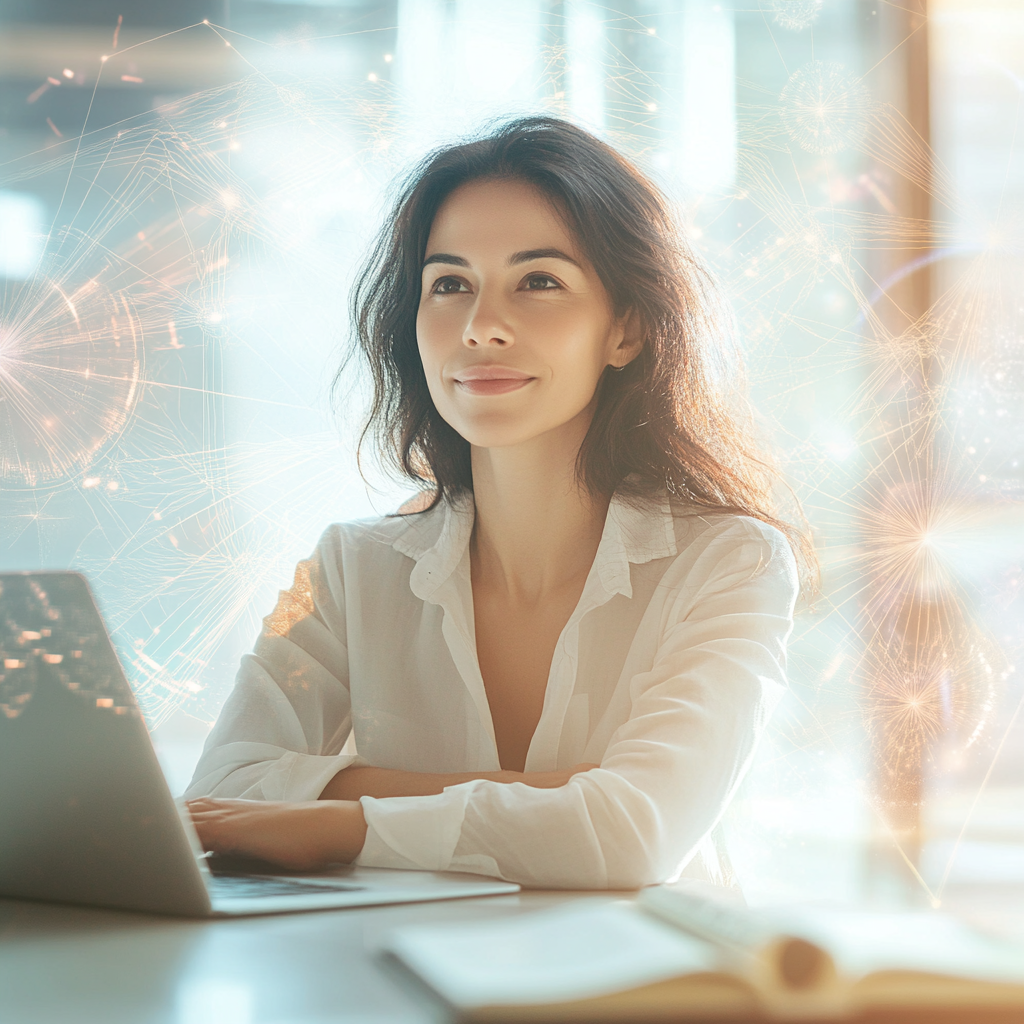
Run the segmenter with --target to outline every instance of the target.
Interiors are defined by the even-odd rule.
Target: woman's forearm
[[[495,781],[512,781],[500,778],[508,773],[498,772],[481,775],[466,773],[441,774],[435,773],[419,773],[373,767],[362,767],[352,766],[336,774],[322,791],[319,799],[357,800],[364,796],[381,798],[403,796],[432,795],[442,793],[445,787],[484,777],[491,778]]]
[[[440,794],[447,787],[479,779],[503,783],[519,782],[538,788],[556,788],[566,784],[573,774],[590,769],[596,765],[578,765],[571,769],[548,772],[525,772],[503,771],[476,773],[420,773],[372,767],[349,767],[336,774],[320,794],[320,800],[357,800],[364,796],[375,797],[422,796]]]

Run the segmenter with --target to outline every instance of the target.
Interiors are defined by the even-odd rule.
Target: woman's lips
[[[497,378],[479,379],[457,380],[456,384],[465,391],[474,395],[492,395],[508,393],[519,389],[531,382],[534,378],[527,377],[523,378]]]
[[[475,366],[460,372],[455,377],[456,384],[468,393],[476,395],[488,395],[503,394],[520,389],[535,378],[521,371],[497,366]]]

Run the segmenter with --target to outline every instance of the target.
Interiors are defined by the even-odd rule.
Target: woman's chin
[[[524,432],[520,429],[485,429],[477,430],[458,431],[470,443],[471,447],[479,449],[494,449],[511,448],[528,443],[536,437],[537,433]]]
[[[547,430],[547,426],[530,423],[521,411],[517,412],[493,410],[489,412],[472,415],[446,415],[442,413],[444,420],[475,448],[505,448],[525,443]]]
[[[445,418],[449,423],[473,448],[486,449],[506,449],[540,443],[546,450],[552,446],[576,453],[593,415],[586,409],[582,414],[578,413],[565,420],[527,418],[521,415]]]

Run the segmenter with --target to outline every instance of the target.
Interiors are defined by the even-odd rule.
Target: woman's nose
[[[481,294],[474,305],[463,335],[463,343],[470,348],[486,346],[507,347],[514,343],[514,335],[509,322],[502,309],[501,304],[486,296]]]

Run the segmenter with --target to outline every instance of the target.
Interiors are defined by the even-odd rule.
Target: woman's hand
[[[237,799],[200,798],[188,802],[187,806],[204,849],[213,852],[255,857],[278,864],[292,870],[309,871],[337,862],[350,862],[358,856],[366,836],[366,826],[360,804],[346,801],[272,802]]]

